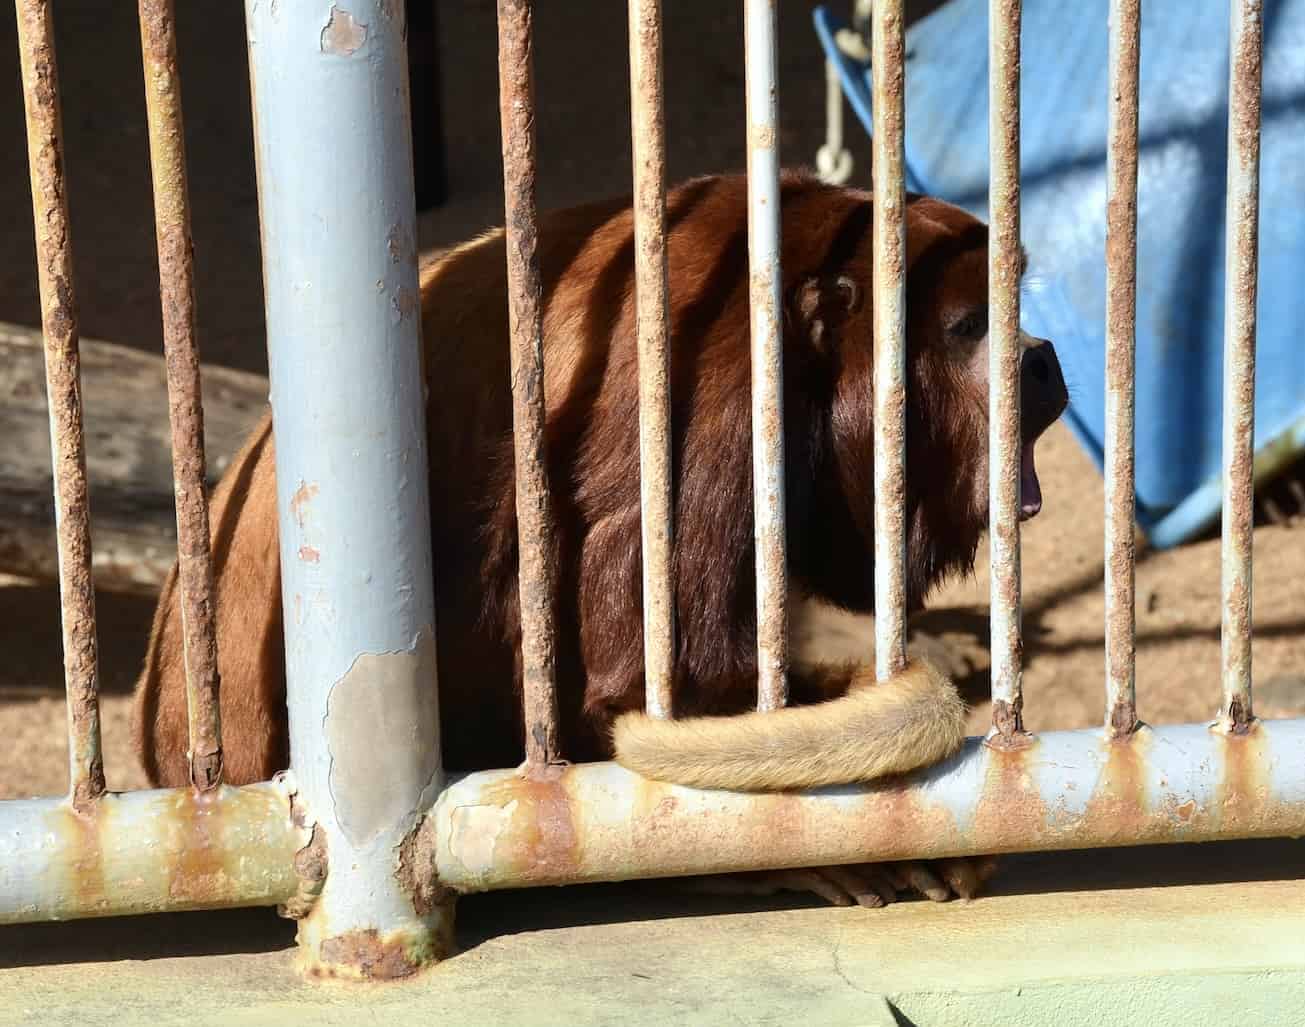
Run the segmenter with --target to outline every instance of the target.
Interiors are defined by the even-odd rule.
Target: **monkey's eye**
[[[956,339],[971,341],[979,340],[986,335],[988,326],[988,313],[985,307],[968,311],[951,321],[947,326],[947,334]]]

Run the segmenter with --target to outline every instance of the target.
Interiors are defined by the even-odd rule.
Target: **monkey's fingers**
[[[997,864],[995,857],[985,856],[983,857],[964,857],[939,860],[936,865],[938,871],[958,897],[965,899],[972,899],[978,894],[984,883],[994,874]]]
[[[844,866],[826,866],[816,872],[832,881],[850,895],[858,905],[868,908],[879,908],[893,901],[897,895],[886,882],[882,882],[883,887],[874,879],[873,872],[862,867]]]
[[[908,886],[933,901],[940,902],[949,901],[953,896],[951,890],[929,866],[923,862],[908,861],[896,864],[896,868]]]
[[[814,894],[837,906],[850,906],[855,900],[851,894],[834,881],[823,876],[819,871],[806,869],[745,872],[680,879],[679,886],[682,890],[721,895],[746,895],[769,896],[784,891]]]

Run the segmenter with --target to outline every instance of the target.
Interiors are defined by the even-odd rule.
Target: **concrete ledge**
[[[292,926],[261,910],[0,929],[0,1023],[100,1023],[282,1025],[301,1022],[352,1027],[359,1023],[469,1025],[686,1024],[1015,1025],[1234,1023],[1238,1026],[1305,1024],[1305,843],[1285,841],[1098,851],[1011,858],[992,895],[967,904],[902,903],[879,911],[817,907],[800,898],[738,901],[674,893],[663,883],[547,889],[477,896],[459,905],[461,953],[416,980],[394,986],[305,981],[294,970]]]

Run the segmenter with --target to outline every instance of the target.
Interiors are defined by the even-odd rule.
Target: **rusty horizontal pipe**
[[[559,768],[547,779],[528,779],[511,770],[471,773],[450,785],[420,828],[421,840],[432,851],[440,883],[459,892],[885,860],[1305,834],[1305,719],[1256,722],[1246,736],[1232,736],[1202,723],[1140,729],[1115,742],[1096,729],[1041,734],[1021,748],[996,749],[972,737],[956,757],[895,783],[786,794],[753,794],[696,790],[642,779],[612,762]]]
[[[82,814],[66,799],[37,799],[0,802],[0,924],[243,906],[268,906],[294,902],[302,893],[295,857],[310,841],[310,831],[292,822],[290,779],[283,777],[276,781],[235,788],[224,785],[201,794],[190,788],[107,794]]]

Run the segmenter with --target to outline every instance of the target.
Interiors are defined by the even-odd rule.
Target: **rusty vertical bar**
[[[1231,0],[1226,225],[1222,468],[1224,480],[1222,511],[1222,697],[1220,721],[1225,730],[1245,734],[1253,718],[1251,680],[1253,479],[1256,317],[1258,250],[1261,72],[1263,26],[1260,0]]]
[[[178,544],[178,575],[188,711],[190,779],[201,792],[215,787],[222,778],[222,757],[213,572],[211,563],[199,354],[196,333],[193,255],[173,0],[139,0],[139,12],[158,251],[164,348],[167,373]]]
[[[666,239],[666,192],[662,20],[662,0],[629,0],[630,72],[632,117],[639,408],[643,630],[646,708],[650,715],[664,719],[673,715],[672,687],[674,660],[674,595],[671,574],[673,535],[671,491],[670,358],[668,344],[669,302]]]
[[[905,256],[904,115],[904,36],[902,0],[883,0],[872,8],[873,130],[873,260],[874,376],[875,661],[877,677],[886,680],[905,665],[905,568],[906,546],[905,517]]]
[[[989,9],[989,116],[991,236],[989,250],[989,412],[991,600],[991,646],[992,742],[1012,746],[1022,737],[1022,660],[1019,515],[1020,507],[1020,414],[1019,373],[1021,353],[1019,284],[1020,272],[1020,40],[1021,0],[992,0]]]
[[[63,169],[60,95],[49,0],[16,0],[16,15],[27,132],[51,436],[63,654],[68,717],[70,794],[75,808],[84,810],[105,792],[98,703],[98,651],[80,375],[79,338],[73,280],[71,244]]]
[[[771,711],[787,703],[788,632],[783,417],[783,367],[780,329],[781,289],[780,246],[781,234],[778,133],[776,11],[774,0],[745,0],[745,69],[746,93],[749,267],[750,273],[751,389],[758,664],[758,710]]]
[[[553,531],[546,465],[541,286],[537,249],[536,162],[531,0],[497,0],[499,80],[510,328],[515,467],[515,490],[519,537],[519,582],[527,764],[549,764],[559,759],[558,712],[555,682],[554,568],[549,559],[549,542]]]
[[[1111,0],[1108,22],[1109,38],[1109,113],[1106,258],[1105,598],[1106,732],[1112,739],[1127,736],[1136,727],[1135,672],[1135,376],[1138,136],[1140,17],[1140,0]]]

